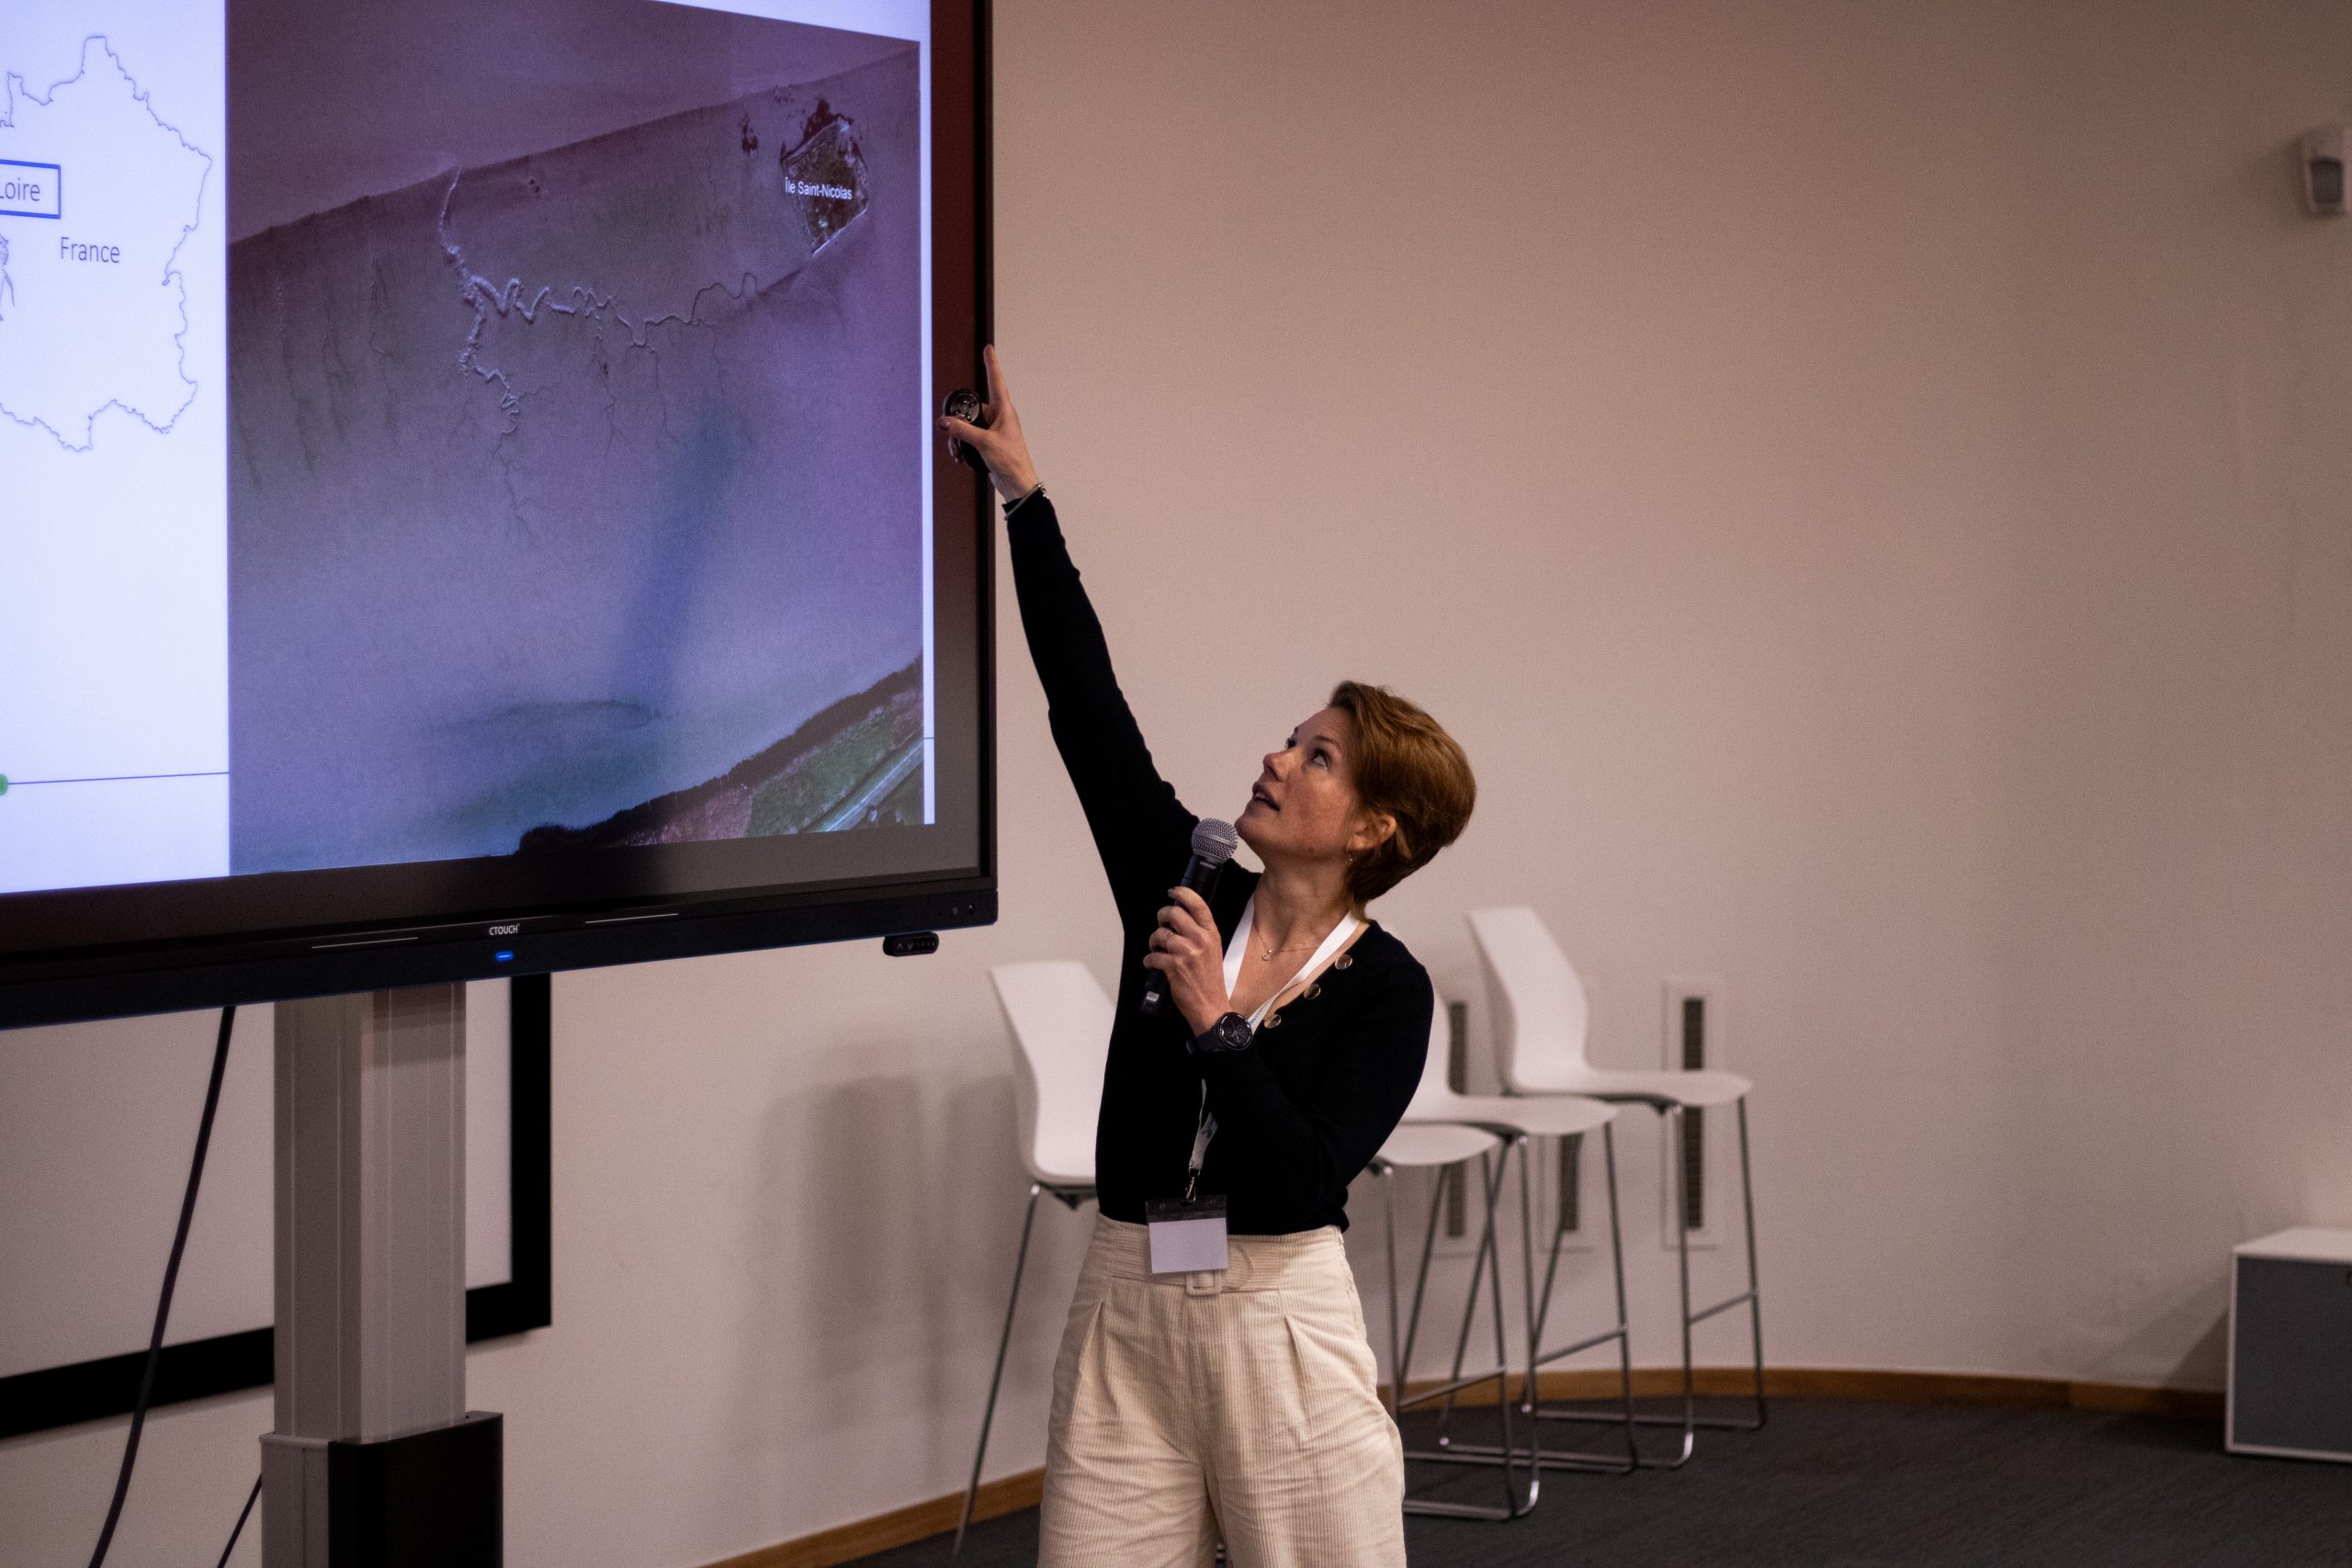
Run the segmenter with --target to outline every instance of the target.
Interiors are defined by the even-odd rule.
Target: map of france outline
[[[214,161],[161,117],[104,34],[84,39],[78,71],[39,96],[14,72],[0,76],[0,167],[24,184],[17,199],[0,203],[0,416],[46,432],[70,453],[92,448],[99,415],[119,407],[158,434],[168,434],[197,396],[198,385],[186,372],[187,286],[176,262],[181,248],[201,223],[203,192]]]

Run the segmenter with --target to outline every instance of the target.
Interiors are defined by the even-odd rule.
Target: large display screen
[[[968,384],[986,325],[984,17],[925,0],[0,0],[0,1022],[982,920],[991,913],[985,513],[974,477],[946,462],[933,422],[942,384]],[[683,921],[650,942],[613,928]]]

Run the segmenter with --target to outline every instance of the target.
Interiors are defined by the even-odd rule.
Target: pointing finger
[[[1002,372],[999,355],[992,343],[984,348],[984,366],[989,393],[989,403],[991,408],[1001,407],[1009,400],[1010,390]]]

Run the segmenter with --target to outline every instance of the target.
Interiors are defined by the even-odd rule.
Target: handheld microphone
[[[1197,824],[1192,835],[1191,854],[1180,884],[1200,895],[1204,901],[1210,898],[1222,870],[1238,846],[1238,833],[1230,822],[1205,818]],[[1138,1010],[1146,1016],[1158,1016],[1166,1005],[1168,986],[1165,973],[1156,969],[1149,971]]]

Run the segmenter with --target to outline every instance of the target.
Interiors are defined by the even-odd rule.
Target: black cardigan
[[[1099,850],[1123,927],[1120,981],[1097,1130],[1096,1167],[1101,1212],[1114,1219],[1142,1224],[1146,1201],[1182,1196],[1204,1080],[1218,1129],[1204,1163],[1200,1190],[1227,1195],[1233,1235],[1281,1235],[1346,1224],[1346,1190],[1399,1121],[1421,1076],[1433,1011],[1433,988],[1420,964],[1375,921],[1349,950],[1346,967],[1328,967],[1313,993],[1283,1003],[1246,1051],[1193,1055],[1185,1048],[1191,1030],[1171,1004],[1155,1018],[1137,1012],[1148,939],[1187,861],[1194,817],[1159,774],[1114,676],[1103,634],[1069,557],[1050,501],[1037,491],[1010,510],[1007,527],[1020,612],[1035,665],[1048,700],[1051,728]],[[1210,905],[1227,942],[1260,876],[1238,864],[1227,866]]]

